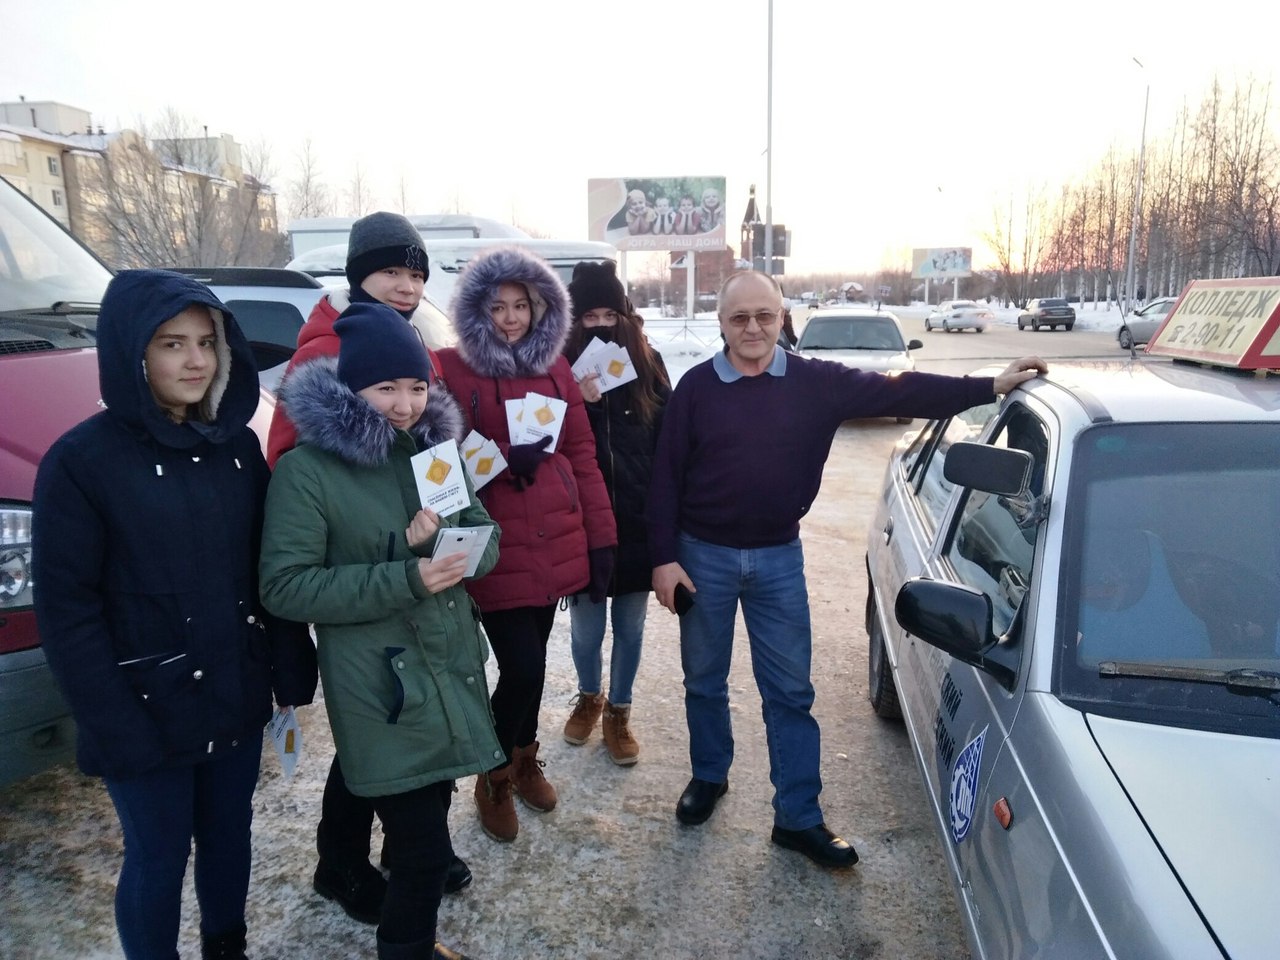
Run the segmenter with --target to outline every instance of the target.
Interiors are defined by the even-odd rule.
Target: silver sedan
[[[1139,364],[1061,363],[996,403],[906,434],[889,463],[882,495],[867,538],[869,691],[875,713],[905,720],[976,957],[1274,960],[1280,953],[1275,911],[1280,874],[1280,384],[1159,360]]]

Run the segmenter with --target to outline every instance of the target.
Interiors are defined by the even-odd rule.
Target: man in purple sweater
[[[820,805],[820,730],[810,711],[815,696],[810,678],[811,628],[798,525],[817,493],[834,434],[845,419],[873,417],[946,417],[991,400],[1048,368],[1040,358],[1020,358],[996,378],[956,377],[911,372],[889,376],[788,354],[777,346],[782,310],[782,293],[773,277],[755,271],[731,275],[720,291],[718,313],[726,350],[684,374],[666,407],[650,488],[648,511],[654,589],[661,604],[680,616],[681,645],[692,778],[677,804],[676,817],[684,824],[704,823],[727,790],[733,747],[727,685],[737,607],[741,604],[766,726],[776,816],[771,841],[827,867],[849,867],[859,859],[854,849],[826,827]]]

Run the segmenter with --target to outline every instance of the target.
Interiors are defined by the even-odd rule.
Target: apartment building
[[[241,148],[231,135],[173,136],[150,140],[135,131],[94,129],[89,111],[52,101],[0,103],[0,174],[28,195],[113,267],[155,266],[270,265],[283,262],[284,246],[279,230],[275,193],[245,168]]]

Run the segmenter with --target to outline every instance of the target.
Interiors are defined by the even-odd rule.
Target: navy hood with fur
[[[148,433],[161,445],[186,450],[205,440],[221,444],[249,423],[257,407],[259,396],[257,372],[251,349],[229,310],[208,287],[190,277],[166,270],[123,270],[112,279],[105,292],[97,324],[97,348],[101,395],[109,413],[125,422],[133,430]],[[202,405],[208,418],[208,423],[190,419],[180,424],[172,421],[151,392],[145,368],[145,352],[158,327],[194,304],[208,307],[213,318],[216,340],[217,370]]]
[[[518,247],[499,247],[487,251],[472,259],[460,276],[453,295],[449,312],[458,335],[457,351],[474,372],[486,377],[509,378],[545,375],[560,355],[570,328],[571,318],[567,290],[557,274],[543,259]],[[491,318],[492,303],[502,282],[523,284],[531,300],[532,320],[528,333],[514,344],[509,344],[497,330]]]
[[[395,442],[397,430],[390,421],[337,377],[337,357],[326,356],[307,361],[288,373],[280,385],[280,401],[297,430],[299,443],[313,445],[346,461],[361,466],[377,466],[387,462]],[[460,443],[465,433],[461,409],[448,391],[434,387],[429,388],[427,405],[421,418],[409,431],[422,450],[452,438]]]

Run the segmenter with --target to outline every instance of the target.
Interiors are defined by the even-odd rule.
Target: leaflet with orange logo
[[[506,463],[495,441],[485,438],[473,429],[464,440],[462,444],[463,465],[471,479],[474,487],[478,491],[506,467]]]
[[[531,392],[524,397],[523,410],[518,420],[518,428],[519,436],[512,435],[512,444],[523,444],[535,442],[548,435],[552,438],[547,452],[554,452],[557,446],[568,404],[563,400]]]
[[[576,380],[580,382],[587,376],[593,374],[597,377],[597,385],[602,393],[636,379],[637,375],[632,361],[626,349],[617,343],[606,343],[598,338],[593,337],[571,368]]]
[[[448,440],[412,456],[410,461],[421,502],[424,508],[432,510],[440,517],[446,517],[467,507],[471,503],[465,481],[466,472],[462,467],[458,446],[455,440]]]

